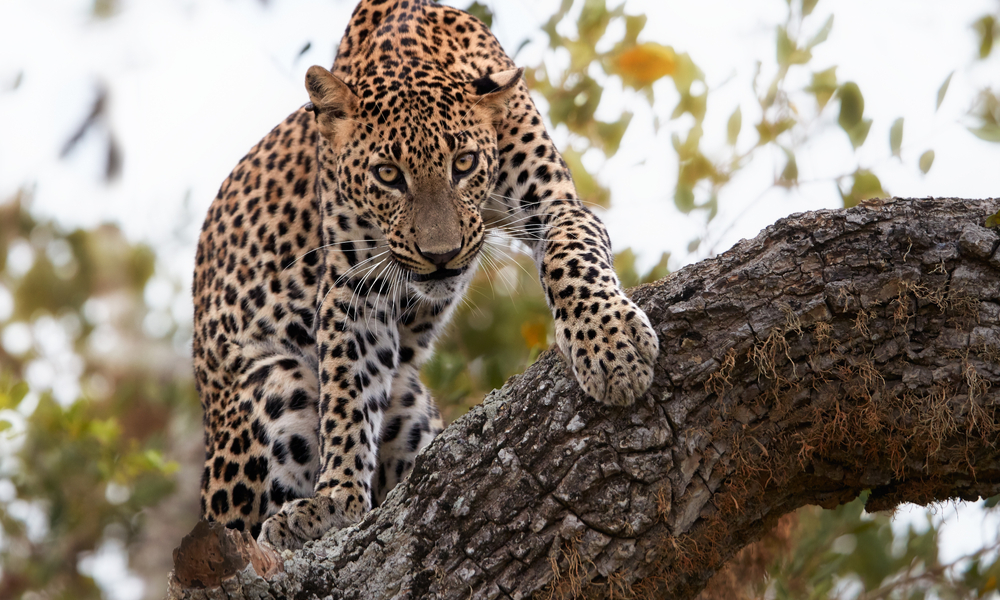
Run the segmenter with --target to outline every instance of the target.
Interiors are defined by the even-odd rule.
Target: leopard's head
[[[351,87],[322,67],[312,66],[305,77],[319,132],[326,139],[333,161],[338,201],[348,202],[355,213],[382,231],[393,260],[409,274],[409,285],[419,294],[430,299],[444,299],[464,292],[472,275],[486,233],[481,211],[495,185],[498,171],[497,123],[506,115],[508,101],[516,89],[523,69],[495,73],[471,82],[454,81],[430,64],[416,61],[406,64],[390,63],[371,68]]]

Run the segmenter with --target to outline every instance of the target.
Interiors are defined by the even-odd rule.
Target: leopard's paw
[[[600,303],[595,312],[593,305],[565,325],[559,339],[559,347],[567,357],[582,388],[592,397],[606,404],[617,406],[628,406],[649,389],[652,382],[655,362],[659,351],[658,338],[645,313],[619,290],[609,301]]]
[[[360,519],[360,515],[348,513],[337,499],[323,495],[303,498],[285,503],[279,512],[271,516],[264,522],[258,538],[258,543],[266,543],[279,550],[295,550],[301,548],[306,542],[320,538],[328,531],[339,529],[352,525]]]

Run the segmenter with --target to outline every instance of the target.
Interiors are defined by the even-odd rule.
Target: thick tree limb
[[[983,226],[1000,202],[930,199],[872,203],[854,209],[807,213],[785,218],[721,256],[684,269],[670,278],[634,290],[634,298],[647,311],[662,339],[653,389],[633,407],[614,410],[583,397],[559,356],[551,352],[448,428],[419,458],[411,477],[361,523],[284,558],[284,569],[265,582],[249,567],[224,582],[222,590],[183,590],[172,577],[171,598],[504,598],[632,595],[691,599],[726,560],[788,512],[808,503],[832,507],[871,489],[870,509],[886,509],[905,501],[923,503],[949,498],[971,499],[1000,493],[1000,413],[1000,236]]]

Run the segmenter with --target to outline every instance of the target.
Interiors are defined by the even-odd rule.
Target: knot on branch
[[[249,533],[228,529],[221,524],[202,520],[183,538],[179,547],[174,549],[174,578],[181,587],[187,589],[202,589],[220,587],[224,581],[233,578],[250,564],[256,574],[266,579],[283,569],[280,560],[272,550],[258,545]]]

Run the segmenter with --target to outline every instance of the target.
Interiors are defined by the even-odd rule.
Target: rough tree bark
[[[1000,206],[1000,201],[927,199],[869,203],[853,209],[812,212],[785,218],[724,254],[632,291],[659,331],[662,349],[652,390],[633,407],[613,410],[584,397],[560,357],[551,351],[447,429],[419,458],[411,476],[359,524],[278,559],[284,568],[259,577],[246,557],[221,574],[222,589],[189,589],[172,574],[169,598],[433,598],[620,597],[693,598],[728,558],[771,527],[778,517],[807,503],[832,507],[870,489],[869,510],[887,509],[905,501],[923,504],[948,498],[973,499],[1000,493],[1000,394],[1000,236],[983,224]]]

